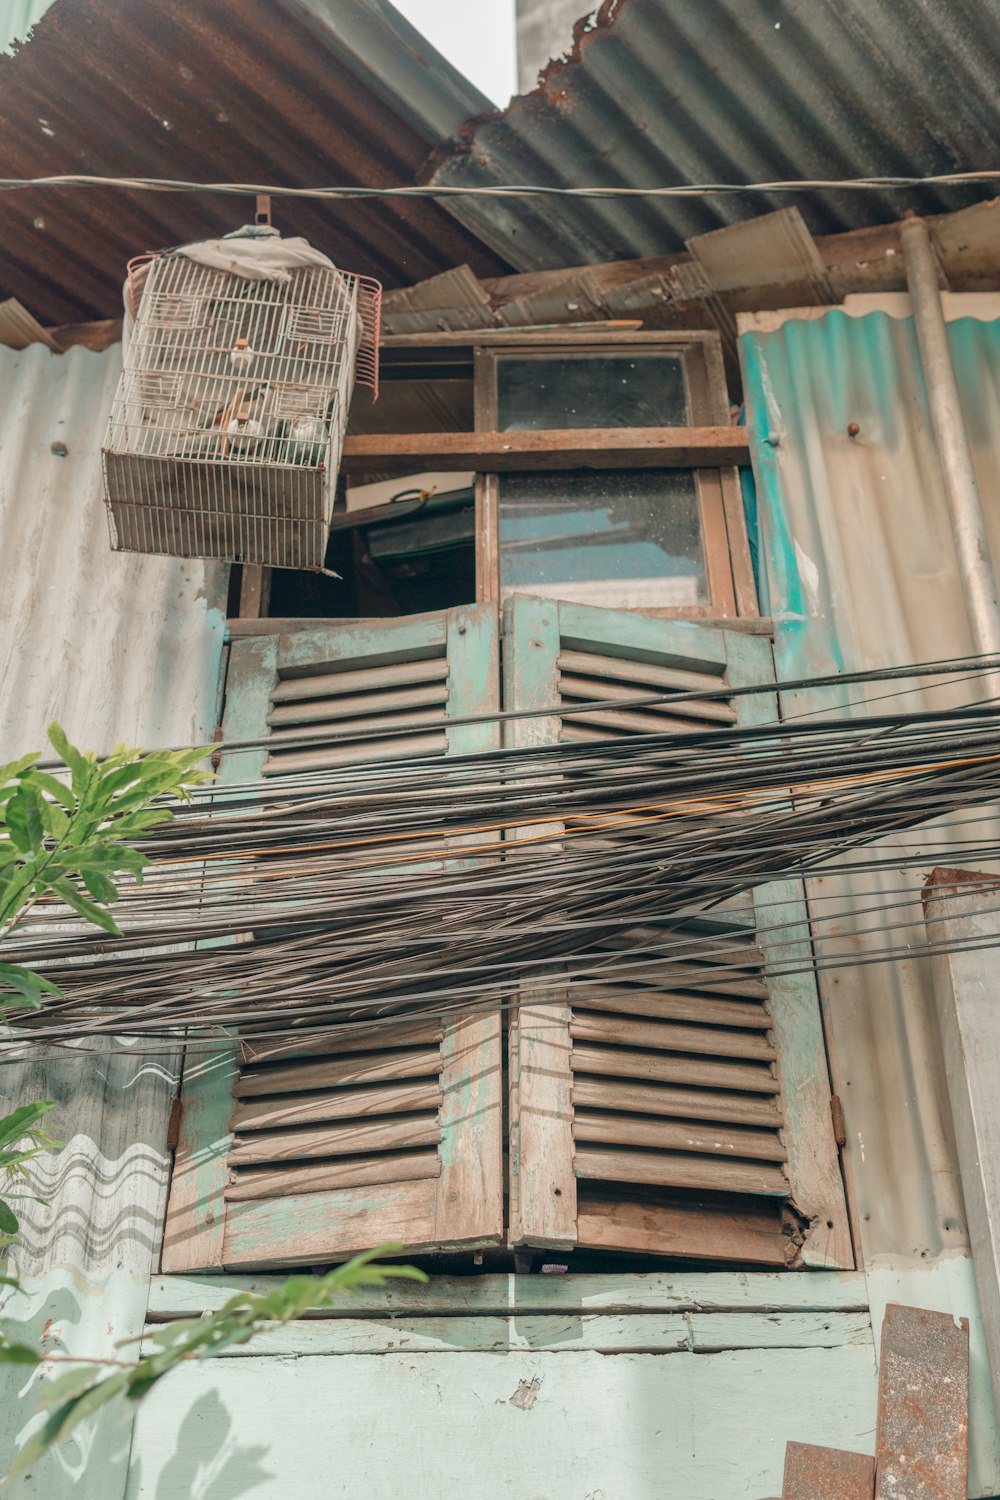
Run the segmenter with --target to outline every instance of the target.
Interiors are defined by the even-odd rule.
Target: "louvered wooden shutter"
[[[500,1017],[479,1015],[446,1024],[421,1023],[298,1046],[238,1043],[220,1055],[190,1054],[185,1064],[180,1131],[167,1216],[163,1263],[165,1271],[319,1263],[396,1239],[409,1248],[489,1245],[503,1238]],[[239,639],[232,644],[224,720],[226,740],[267,740],[266,748],[224,755],[221,778],[230,782],[275,777],[363,760],[495,749],[498,725],[448,725],[447,719],[493,713],[498,707],[498,630],[493,606],[469,607],[430,615]],[[289,736],[324,732],[358,737],[349,743],[292,746]],[[410,736],[393,732],[415,724],[424,728]]]
[[[532,1003],[529,985],[511,1026],[511,1218],[514,1243],[598,1248],[771,1265],[802,1264],[841,1267],[854,1264],[831,1110],[818,995],[810,972],[766,980],[763,967],[769,946],[785,968],[811,954],[801,882],[771,884],[721,912],[693,918],[690,931],[711,930],[713,955],[693,964],[651,963],[620,982],[567,984],[562,1003]],[[774,669],[768,640],[704,626],[521,596],[508,604],[504,625],[505,707],[552,709],[551,713],[509,724],[508,742],[522,745],[775,720],[777,703],[771,694],[631,709],[616,704],[646,694],[771,683]],[[598,704],[570,716],[567,706]]]

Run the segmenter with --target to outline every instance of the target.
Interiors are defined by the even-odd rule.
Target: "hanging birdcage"
[[[323,566],[354,377],[376,390],[381,288],[377,282],[341,271],[300,240],[260,239],[247,230],[244,237],[209,244],[226,247],[224,254],[198,259],[199,245],[155,256],[145,265],[122,377],[115,397],[103,452],[105,487],[114,550],[316,569]]]

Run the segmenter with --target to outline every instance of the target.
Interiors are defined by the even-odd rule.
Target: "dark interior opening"
[[[320,618],[384,617],[441,610],[476,601],[474,489],[467,476],[398,475],[388,471],[357,484],[341,482],[324,566],[341,577],[287,570],[273,571],[267,612],[270,617]],[[347,431],[352,435],[474,430],[473,352],[467,347],[451,349],[406,348],[383,352],[380,396],[375,403],[365,389],[355,393]]]

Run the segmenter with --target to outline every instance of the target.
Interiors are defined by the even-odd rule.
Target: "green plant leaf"
[[[33,752],[25,755],[16,760],[0,765],[0,784],[4,784],[19,776],[24,771],[35,764],[40,758],[40,752]]]
[[[11,1236],[19,1234],[19,1221],[7,1202],[0,1199],[0,1233]]]
[[[41,1357],[38,1352],[23,1344],[5,1342],[0,1337],[0,1364],[30,1365],[35,1366],[41,1362]]]
[[[61,805],[67,813],[73,813],[78,805],[69,787],[55,776],[33,767],[25,773],[22,778],[25,783],[45,794]]]
[[[122,936],[121,930],[109,913],[88,899],[66,878],[54,882],[52,888],[62,901],[87,920],[114,936]]]
[[[82,867],[80,873],[83,881],[91,896],[98,902],[108,903],[118,899],[118,890],[114,883],[98,870]]]
[[[73,790],[79,795],[81,789],[87,784],[90,774],[90,767],[86,758],[78,749],[70,744],[64,731],[58,723],[53,722],[48,728],[47,734],[48,740],[62,760],[71,771]]]
[[[20,1107],[5,1117],[0,1117],[0,1147],[4,1147],[24,1139],[38,1122],[56,1106],[56,1101],[46,1100],[29,1103]]]

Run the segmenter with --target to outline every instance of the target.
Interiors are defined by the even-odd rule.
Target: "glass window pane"
[[[683,608],[707,601],[708,593],[696,482],[692,471],[609,470],[601,472],[585,472],[503,475],[500,487],[500,569],[502,594],[525,592],[614,608]]]
[[[657,354],[648,356],[634,355],[501,359],[497,365],[498,431],[510,431],[569,428],[668,426],[688,425],[689,415],[682,356]]]

